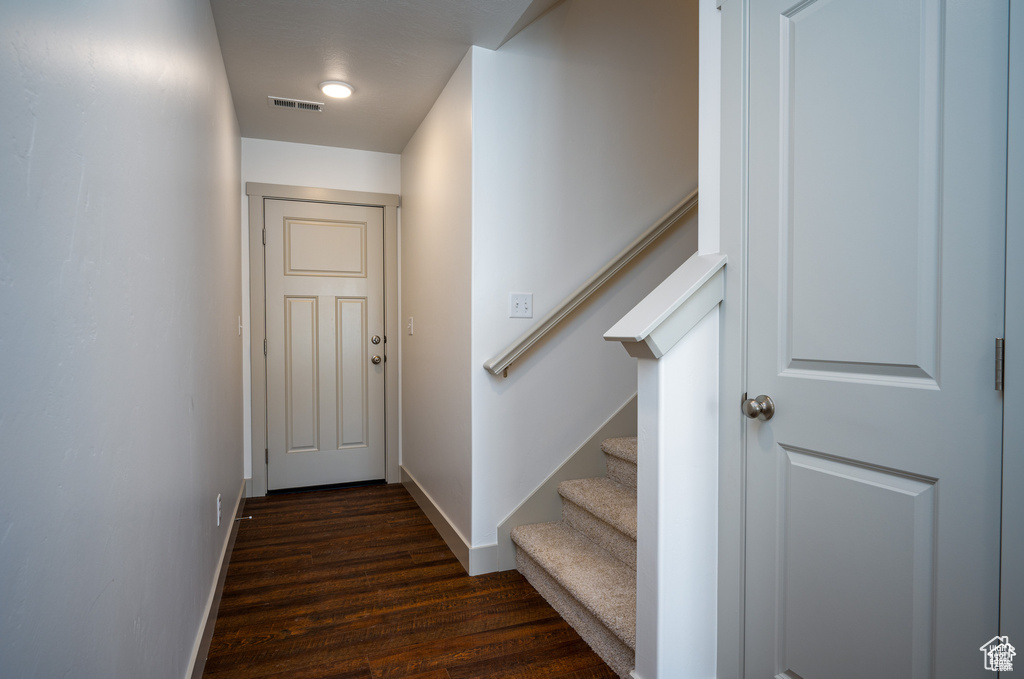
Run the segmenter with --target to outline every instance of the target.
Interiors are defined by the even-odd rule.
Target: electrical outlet
[[[218,494],[216,500],[216,518],[218,528],[221,524],[222,516],[222,499],[221,494]]]
[[[533,306],[532,293],[509,293],[509,318],[533,318]]]

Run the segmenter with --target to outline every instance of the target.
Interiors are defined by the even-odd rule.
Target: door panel
[[[366,277],[366,225],[357,223],[331,222],[314,222],[302,220],[285,219],[286,235],[286,262],[285,275]]]
[[[384,344],[371,344],[371,336],[383,336],[383,210],[379,208],[300,201],[265,200],[267,321],[268,486],[270,490],[380,479],[385,477],[384,420]],[[382,358],[378,365],[370,362],[374,353]]]
[[[934,377],[937,312],[938,177],[935,153],[938,115],[939,13],[933,2],[920,9],[911,4],[872,0],[859,2],[811,1],[783,13],[780,35],[781,66],[780,91],[781,155],[779,165],[784,293],[785,368],[856,374]],[[872,262],[871,276],[863,276],[862,263]],[[833,314],[838,322],[823,324],[817,320]]]
[[[792,0],[749,2],[749,225],[747,385],[751,396],[766,392],[776,401],[775,418],[747,424],[745,675],[815,679],[982,676],[979,647],[997,631],[1001,402],[992,388],[993,339],[1001,333],[1005,187],[1007,3],[924,0]]]
[[[366,445],[370,405],[367,401],[369,394],[367,386],[367,344],[365,340],[368,333],[366,322],[368,300],[364,298],[337,298],[335,302],[337,323],[336,336],[336,358],[338,370],[337,385],[337,417],[338,427],[337,438],[340,448]]]
[[[318,299],[314,297],[285,297],[284,361],[285,385],[284,391],[286,422],[286,449],[288,453],[303,452],[314,452],[319,450],[319,414],[320,404],[318,384],[319,360],[317,347],[318,325]]]
[[[932,556],[936,505],[934,480],[915,478],[855,464],[817,452],[778,447],[781,501],[775,524],[783,528],[780,579],[776,586],[785,604],[776,623],[785,633],[784,653],[788,666],[800,669],[800,676],[858,679],[870,675],[882,664],[895,676],[913,677],[929,666],[932,593],[935,575]],[[857,639],[857,644],[836,644],[833,639]]]

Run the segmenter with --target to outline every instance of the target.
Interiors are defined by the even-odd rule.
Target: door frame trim
[[[737,265],[726,267],[725,294],[721,307],[720,353],[719,444],[718,650],[717,677],[744,677],[745,573],[746,559],[745,550],[746,422],[740,411],[742,396],[747,392],[747,297],[748,237],[747,208],[747,102],[749,89],[747,32],[749,0],[727,0],[721,4],[721,29],[720,226],[720,251]]]
[[[263,355],[263,342],[266,337],[265,283],[263,231],[264,225],[264,200],[277,199],[378,207],[384,210],[384,304],[385,338],[391,338],[392,351],[384,343],[385,359],[390,355],[393,365],[390,371],[385,365],[385,439],[386,479],[388,483],[399,483],[399,433],[398,268],[398,209],[401,203],[400,195],[260,183],[246,182],[245,189],[249,205],[249,221],[250,355],[252,418],[252,475],[250,497],[267,495],[267,467],[264,456],[259,456],[258,449],[267,447],[267,429],[266,360],[258,358]]]
[[[1024,423],[1016,415],[1024,402],[1024,388],[1021,384],[1024,362],[1020,349],[1024,332],[1024,273],[1018,263],[1024,258],[1024,122],[1021,115],[1024,109],[1024,4],[1010,1],[1008,94],[1006,247],[1005,256],[1004,337],[1012,349],[1004,366],[1003,419],[1003,456],[1000,597],[1000,618],[999,633],[1019,640],[1024,632],[1024,613],[1020,604],[1024,601],[1024,584],[1015,577],[1024,567],[1024,547],[1019,539],[1019,532],[1024,522],[1024,445]]]

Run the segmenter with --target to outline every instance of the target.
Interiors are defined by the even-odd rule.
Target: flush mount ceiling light
[[[345,82],[339,81],[325,81],[320,84],[321,91],[327,96],[335,98],[348,98],[353,92],[353,87]]]

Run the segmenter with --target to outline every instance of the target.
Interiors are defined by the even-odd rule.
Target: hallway
[[[402,485],[389,485],[273,496],[248,500],[240,523],[204,677],[208,679],[287,677],[293,679],[414,677],[432,679],[537,677],[587,679],[615,677],[600,659],[515,570],[469,578]]]

